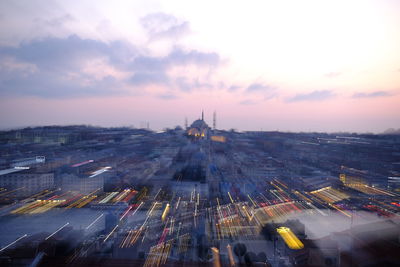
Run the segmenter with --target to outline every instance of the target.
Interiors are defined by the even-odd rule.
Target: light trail
[[[130,189],[126,189],[121,192],[113,199],[112,200],[113,203],[119,202],[123,199],[129,194],[130,194],[131,190]]]
[[[165,221],[165,220],[168,215],[170,207],[170,205],[168,202],[163,213],[161,217],[161,220],[164,221]]]
[[[228,193],[231,203],[234,204],[234,201],[229,191],[228,192]]]
[[[318,208],[310,202],[306,202],[307,204],[308,205],[314,209],[322,215],[325,216],[327,216],[327,214]]]
[[[144,231],[143,236],[141,243],[143,243],[147,234],[149,228],[150,227],[146,226],[146,230]]]
[[[91,196],[85,199],[76,206],[76,208],[81,208],[88,204],[96,198],[98,197],[95,195],[93,196]]]
[[[161,192],[161,187],[155,196],[154,199],[155,201],[157,197],[160,192]]]
[[[0,252],[4,251],[4,250],[18,242],[20,240],[26,237],[28,235],[26,234],[22,236],[17,239],[1,249],[0,248]]]
[[[69,223],[68,221],[67,223],[54,232],[52,234],[45,238],[45,240],[47,240],[51,237],[55,235],[56,233],[60,231],[65,227],[70,224]]]
[[[133,205],[131,205],[124,213],[119,220],[121,221],[128,213],[133,207]]]
[[[255,208],[257,207],[257,206],[249,194],[247,194],[247,196],[250,200]]]
[[[128,202],[139,192],[135,191],[137,190],[131,189],[131,192],[123,199],[121,200],[124,202]]]
[[[169,226],[170,232],[169,230],[169,235],[172,235],[174,231],[175,219],[176,218],[172,218],[170,222],[170,228]]]
[[[25,187],[21,187],[10,191],[6,191],[5,193],[0,194],[0,196],[3,196],[14,192],[20,190],[24,188]]]
[[[110,169],[112,168],[108,166],[106,167],[104,167],[100,169],[93,172],[92,173],[89,177],[90,178],[92,178],[109,170]]]
[[[120,225],[116,225],[112,230],[107,236],[104,240],[103,243],[107,241],[108,239],[114,232],[118,227]]]
[[[234,267],[235,266],[235,262],[233,254],[231,245],[229,243],[227,246],[228,254],[228,256],[230,264],[231,267]]]
[[[112,192],[109,194],[103,199],[98,203],[100,204],[104,204],[106,203],[116,196],[119,192]]]
[[[120,248],[128,247],[129,243],[129,240],[131,240],[134,230],[129,230],[127,234],[123,240],[120,245]]]
[[[145,202],[141,202],[141,203],[131,215],[132,216],[135,214],[144,203]]]
[[[176,205],[175,210],[177,210],[179,206],[181,198],[182,197],[179,197]]]
[[[304,248],[304,245],[291,230],[290,228],[286,227],[280,227],[276,229],[278,230],[277,231],[289,248],[292,249],[296,250]]]
[[[353,216],[349,213],[348,213],[336,205],[334,204],[328,204],[335,209],[340,212],[344,215],[350,218]]]
[[[213,257],[213,266],[216,267],[221,267],[221,265],[219,251],[216,247],[212,247],[211,249]]]
[[[149,217],[152,213],[153,211],[153,210],[158,203],[157,200],[153,205],[151,209],[149,210],[147,214],[148,214]]]
[[[99,217],[98,217],[90,224],[85,228],[87,230],[88,229],[98,221],[104,214],[103,212]]]

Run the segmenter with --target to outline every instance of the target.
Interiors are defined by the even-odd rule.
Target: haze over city
[[[400,114],[398,106],[400,102],[400,2],[392,0],[316,1],[178,1],[80,1],[78,6],[75,1],[0,1],[0,128],[7,129],[28,126],[84,124],[103,126],[139,126],[144,122],[149,122],[151,128],[156,130],[183,124],[186,116],[190,122],[198,118],[201,110],[205,110],[205,121],[212,122],[212,112],[217,111],[219,129],[337,132],[382,132],[389,128],[399,128]]]
[[[0,267],[88,267],[141,267],[383,267],[400,267],[400,0],[262,0],[238,1],[120,0],[1,0],[0,5]]]

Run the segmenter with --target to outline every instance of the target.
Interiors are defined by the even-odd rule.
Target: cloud
[[[181,90],[181,91],[188,92],[192,91],[194,89],[199,89],[204,88],[208,89],[212,89],[215,87],[210,83],[204,82],[200,82],[198,78],[194,79],[190,79],[186,77],[177,77],[175,80],[175,86]]]
[[[250,92],[263,91],[269,91],[275,89],[275,87],[261,83],[253,83],[247,87],[246,91]]]
[[[381,97],[390,96],[391,94],[385,91],[374,91],[376,92],[365,93],[361,92],[353,94],[352,98],[370,98]]]
[[[17,47],[0,47],[0,55],[6,55],[14,57],[17,61],[32,63],[42,70],[49,70],[53,72],[59,70],[64,71],[74,71],[81,67],[83,62],[102,57],[108,58],[111,63],[116,64],[121,63],[135,54],[135,48],[127,43],[116,41],[109,44],[100,41],[89,39],[83,39],[74,34],[66,38],[47,37],[43,39],[22,43]]]
[[[151,41],[165,38],[170,39],[178,39],[190,32],[189,22],[185,21],[181,21],[175,17],[171,15],[163,13],[151,13],[140,19],[140,23],[147,32]]]
[[[236,85],[232,85],[227,89],[232,92],[239,90],[241,87]]]
[[[138,51],[146,51],[124,41],[114,41],[108,43],[91,39],[84,39],[76,35],[63,38],[49,37],[22,43],[17,47],[0,46],[0,85],[0,95],[33,95],[43,97],[77,97],[90,94],[97,95],[118,94],[124,91],[120,88],[133,87],[135,88],[155,84],[166,87],[173,86],[183,91],[189,91],[200,88],[214,88],[207,80],[185,76],[177,76],[170,73],[171,69],[193,65],[199,68],[213,69],[219,66],[221,61],[220,56],[213,52],[203,52],[192,49],[184,49],[176,47],[164,56],[154,56]],[[88,65],[94,68],[89,74],[87,70]]]
[[[166,60],[169,65],[175,64],[182,65],[192,64],[206,66],[218,66],[219,63],[220,65],[221,60],[218,54],[213,52],[208,53],[206,52],[201,52],[196,50],[184,51],[181,49],[175,49],[167,56]]]
[[[179,77],[172,77],[168,73],[169,70],[176,67],[180,67],[190,65],[195,65],[199,67],[212,68],[219,66],[221,60],[217,53],[207,53],[194,50],[185,51],[176,47],[166,57],[160,57],[140,56],[134,59],[134,60],[130,65],[130,70],[134,71],[135,73],[130,80],[131,83],[135,85],[143,85],[158,84],[166,86],[170,86],[172,85],[183,91],[190,91],[197,88],[205,88],[212,89],[214,86],[207,82],[200,82],[199,79],[191,79],[185,76]]]
[[[66,24],[67,23],[76,21],[76,20],[72,15],[68,14],[65,14],[63,15],[49,19],[37,18],[34,19],[34,23],[35,22],[39,24],[39,26],[44,26],[54,28],[58,28]]]
[[[323,76],[330,78],[334,78],[339,76],[343,74],[340,72],[330,72],[328,73],[327,73]]]
[[[121,85],[115,77],[109,76],[99,79],[93,79],[84,75],[74,79],[70,79],[68,76],[56,73],[32,73],[28,75],[21,75],[15,76],[11,79],[5,79],[0,82],[0,95],[11,95],[24,96],[28,95],[38,96],[44,98],[69,98],[74,97],[97,96],[119,95],[125,93],[121,89]]]
[[[335,95],[332,91],[328,90],[318,90],[308,93],[302,94],[298,94],[292,97],[287,99],[287,102],[292,102],[311,101],[321,101],[333,98]]]
[[[166,100],[171,100],[179,98],[174,94],[170,93],[164,93],[166,94],[161,94],[157,95],[158,98]]]
[[[131,77],[130,82],[131,84],[138,85],[146,85],[155,84],[168,85],[169,81],[169,77],[163,72],[138,72]]]
[[[256,102],[252,100],[246,99],[248,100],[244,100],[238,103],[241,105],[252,105],[256,104]]]

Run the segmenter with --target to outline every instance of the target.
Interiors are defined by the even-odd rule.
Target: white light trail
[[[156,201],[153,205],[151,209],[149,210],[147,214],[148,214],[149,217],[151,215],[153,210],[157,204],[159,202]]]
[[[119,225],[116,225],[113,229],[107,236],[104,240],[103,243],[107,241],[110,236],[112,235]]]
[[[1,252],[11,246],[18,242],[20,240],[26,237],[28,235],[26,234],[22,236],[17,239],[1,249],[0,248],[0,252]]]
[[[155,201],[157,197],[160,192],[161,192],[161,187],[155,196],[154,199]]]
[[[175,210],[176,209],[177,210],[179,206],[181,198],[182,197],[179,197],[177,202]]]
[[[120,220],[121,221],[128,213],[132,208],[134,206],[130,206],[124,213],[121,217]]]
[[[93,172],[92,175],[89,176],[89,178],[92,178],[96,176],[109,170],[110,169],[112,168],[108,166],[103,168],[102,168]]]
[[[104,214],[103,212],[98,218],[97,218],[90,224],[86,227],[86,231],[88,229],[98,221]]]
[[[145,202],[141,202],[141,203],[131,215],[132,216],[135,214],[144,203]]]
[[[58,232],[62,230],[62,229],[68,225],[69,225],[69,222],[67,222],[67,223],[54,232],[52,234],[45,238],[45,240],[47,240]]]

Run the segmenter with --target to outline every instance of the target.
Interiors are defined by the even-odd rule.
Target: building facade
[[[5,188],[10,191],[15,190],[12,194],[17,197],[27,197],[37,193],[44,190],[51,189],[54,187],[54,173],[30,173],[27,171],[23,171],[21,172],[5,174],[0,176],[0,187]]]

